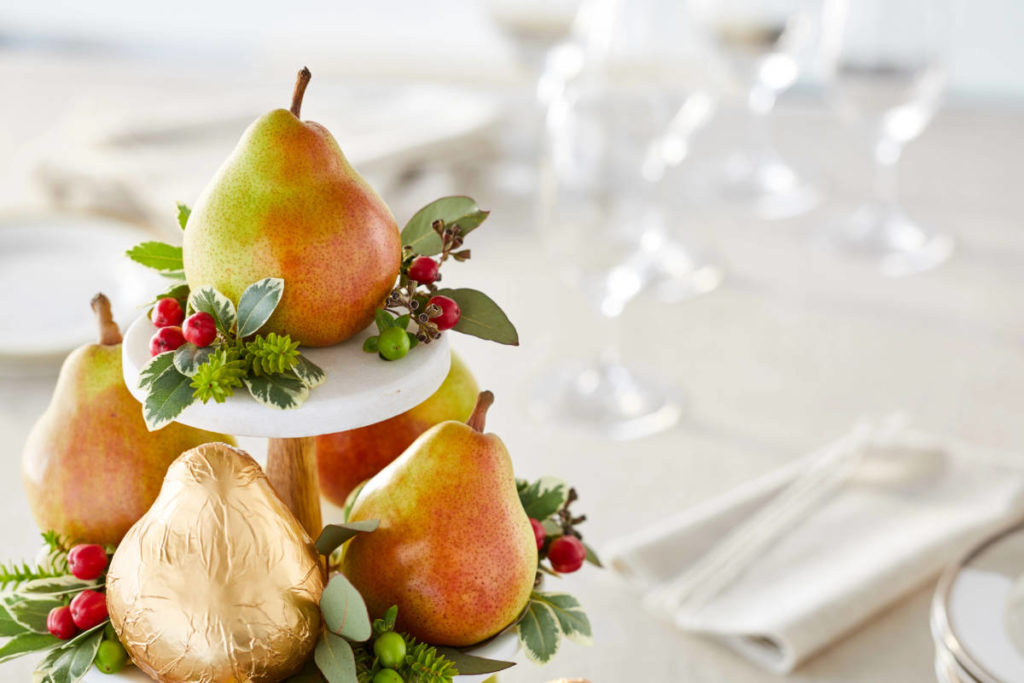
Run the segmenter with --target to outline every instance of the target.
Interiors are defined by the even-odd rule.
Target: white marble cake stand
[[[313,391],[303,406],[290,410],[277,410],[260,404],[243,391],[239,391],[224,403],[192,404],[175,420],[190,426],[233,435],[268,438],[267,475],[275,489],[314,539],[321,529],[319,489],[312,437],[373,424],[397,415],[424,401],[440,386],[449,370],[450,353],[447,335],[428,345],[420,345],[399,361],[386,362],[362,351],[363,340],[376,332],[372,326],[343,344],[327,348],[302,350],[303,354],[324,370],[327,380]],[[140,402],[144,397],[138,386],[138,372],[150,360],[149,341],[157,329],[148,318],[142,317],[130,326],[123,340],[123,370],[126,386]],[[519,649],[515,632],[509,631],[475,650],[474,655],[511,661]],[[116,675],[104,675],[93,667],[83,680],[87,683],[148,682],[150,677],[131,667]],[[461,683],[484,681],[488,675],[458,677]]]

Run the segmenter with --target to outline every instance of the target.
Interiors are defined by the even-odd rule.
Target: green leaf
[[[409,323],[411,318],[409,314],[405,314],[398,317],[394,322],[393,327],[399,327],[403,329],[407,329]]]
[[[345,542],[356,535],[375,531],[379,525],[379,520],[374,519],[342,524],[332,524],[326,525],[320,534],[316,542],[316,548],[320,554],[328,556]]]
[[[343,521],[347,523],[351,515],[352,511],[359,496],[368,481],[368,479],[360,483],[350,492],[345,501],[343,513]]]
[[[436,651],[451,661],[457,669],[460,676],[467,675],[477,675],[495,673],[515,666],[514,662],[490,659],[469,654],[452,648],[437,646]]]
[[[77,593],[87,589],[95,589],[101,586],[95,581],[88,581],[80,579],[72,575],[61,575],[63,576],[41,578],[26,582],[19,587],[16,592],[22,595],[63,595],[71,593]]]
[[[247,377],[244,381],[247,388],[252,396],[259,402],[267,406],[284,410],[298,407],[305,401],[309,394],[309,388],[293,375],[279,374]]]
[[[508,345],[519,345],[518,334],[514,326],[499,306],[485,294],[473,289],[441,289],[435,294],[449,297],[457,302],[461,311],[460,319],[452,329],[462,333]]]
[[[53,649],[36,668],[33,674],[33,683],[75,683],[83,678],[91,667],[103,637],[103,626],[101,625],[77,636],[73,639],[62,643]]]
[[[372,634],[371,623],[365,603],[359,592],[343,574],[335,574],[330,580],[321,597],[320,606],[328,630],[350,641],[359,642],[367,640]]]
[[[364,342],[362,348],[363,351],[369,353],[377,353],[379,350],[379,336],[373,335],[375,336],[368,337]]]
[[[62,642],[48,633],[43,634],[37,633],[21,633],[8,640],[0,649],[0,663],[8,661],[24,655],[28,653],[50,648]]]
[[[563,593],[546,593],[534,592],[531,596],[531,602],[539,602],[549,606],[557,619],[562,633],[568,638],[575,643],[588,646],[592,644],[592,634],[590,622],[577,599],[573,596]]]
[[[196,311],[205,312],[212,316],[219,331],[227,337],[236,321],[236,314],[234,305],[231,300],[212,287],[204,287],[191,293],[188,300],[188,306]]]
[[[141,390],[149,387],[166,371],[173,366],[174,352],[164,352],[151,358],[142,369],[139,374],[138,386]]]
[[[440,253],[443,245],[441,239],[431,226],[435,220],[442,220],[449,226],[457,223],[461,229],[461,234],[464,236],[479,226],[488,216],[490,212],[480,210],[475,200],[465,196],[449,196],[434,201],[417,211],[402,230],[401,236],[403,246],[411,247],[416,254],[431,256]]]
[[[586,553],[585,560],[589,563],[599,568],[603,568],[603,565],[598,556],[596,552],[592,547],[585,543],[584,542],[584,546]]]
[[[173,281],[180,282],[182,283],[186,281],[186,278],[183,270],[175,270],[171,271],[163,271],[159,273],[161,276]]]
[[[127,251],[126,255],[134,261],[144,266],[161,271],[176,271],[183,270],[183,258],[182,247],[156,241],[147,241],[137,245]]]
[[[315,649],[314,658],[317,665],[328,683],[358,683],[354,654],[350,645],[345,639],[330,632],[324,632]]]
[[[43,595],[23,595],[16,592],[3,597],[3,604],[12,619],[25,630],[40,634],[47,634],[46,620],[49,613],[53,608],[65,605],[63,596]]]
[[[173,365],[180,373],[188,377],[194,377],[199,367],[207,362],[213,350],[212,346],[198,347],[190,342],[187,342],[173,351]]]
[[[276,308],[283,294],[284,286],[284,280],[280,278],[266,278],[248,286],[239,299],[238,312],[238,337],[243,338],[256,333],[268,320]]]
[[[183,203],[179,202],[177,204],[177,219],[181,230],[186,230],[186,225],[191,213],[190,207]]]
[[[156,304],[160,299],[167,298],[173,298],[180,301],[187,301],[190,293],[190,289],[187,283],[181,283],[179,284],[174,284],[164,292],[148,303],[143,306],[146,307]]]
[[[568,499],[569,488],[565,482],[553,477],[543,477],[532,483],[528,483],[521,480],[517,481],[517,487],[523,507],[529,517],[542,522],[556,513],[565,503]]]
[[[144,419],[150,431],[156,431],[173,421],[181,412],[195,401],[190,378],[177,370],[173,364],[149,384],[147,395],[143,404],[143,411]],[[169,351],[161,355],[173,356]]]
[[[523,649],[528,659],[537,664],[547,664],[557,652],[561,641],[562,632],[557,617],[549,604],[531,599],[525,613],[516,626]]]
[[[304,385],[310,389],[315,388],[323,383],[326,378],[324,371],[318,366],[300,353],[292,367],[292,370],[298,378]]]
[[[381,333],[395,325],[395,318],[387,311],[383,309],[377,309],[375,312],[375,323],[380,333]]]
[[[25,629],[13,619],[5,606],[0,602],[0,638],[10,637],[23,633]]]

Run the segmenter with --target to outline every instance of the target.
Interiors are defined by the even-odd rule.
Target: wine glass
[[[728,155],[716,189],[720,199],[729,205],[764,219],[780,219],[805,213],[819,202],[819,192],[784,160],[773,147],[770,126],[770,117],[778,96],[796,81],[800,70],[800,55],[815,43],[820,19],[820,0],[690,0],[695,14],[703,25],[705,32],[724,60],[738,86],[744,91],[747,123],[742,147]]]
[[[679,39],[686,26],[677,1],[664,0],[608,0],[590,0],[581,10],[577,43],[558,53],[560,78],[548,79],[549,94],[541,191],[541,237],[561,274],[582,292],[598,317],[596,336],[606,343],[602,352],[587,362],[565,362],[541,381],[532,404],[536,413],[585,426],[590,430],[616,438],[636,438],[669,428],[678,421],[684,405],[679,391],[624,364],[615,339],[618,318],[632,298],[664,277],[664,256],[673,246],[661,194],[660,162],[665,135],[696,90],[684,86],[672,52],[687,41]],[[687,273],[696,288],[714,287],[718,280],[705,271]]]
[[[826,227],[824,237],[828,247],[874,261],[885,275],[899,276],[927,270],[946,261],[952,253],[953,240],[947,235],[933,233],[907,216],[897,201],[896,167],[905,144],[920,135],[938,108],[945,83],[945,67],[953,20],[952,0],[830,0],[825,15],[824,55],[832,83],[832,97],[840,113],[866,136],[870,144],[875,164],[874,196],[850,216]]]

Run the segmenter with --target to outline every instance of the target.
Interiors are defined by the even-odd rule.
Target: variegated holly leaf
[[[544,664],[549,663],[559,649],[562,633],[558,620],[551,606],[545,602],[536,601],[531,598],[526,610],[516,627],[523,650],[529,660],[538,664]]]
[[[234,305],[231,300],[212,287],[203,287],[190,293],[187,305],[193,310],[199,312],[205,312],[212,316],[218,330],[225,336],[229,335],[236,321],[236,313]]]
[[[517,487],[520,499],[527,516],[542,522],[556,513],[565,503],[568,499],[569,486],[562,480],[554,477],[543,477],[531,483],[524,480],[517,480]]]
[[[579,602],[574,596],[563,593],[548,593],[534,592],[531,596],[531,602],[537,602],[542,603],[550,607],[558,622],[561,632],[568,638],[575,643],[588,646],[592,644],[592,634],[590,622]]]
[[[152,385],[165,371],[173,365],[173,352],[164,352],[156,356],[152,357],[140,371],[138,381],[138,387],[141,389],[146,389]]]
[[[267,406],[282,409],[289,409],[298,407],[305,401],[309,394],[309,388],[294,375],[278,374],[247,377],[244,381],[247,388],[252,396],[259,402]]]
[[[363,642],[370,638],[372,631],[371,623],[365,603],[359,592],[341,573],[333,575],[321,596],[320,607],[328,630],[352,642]]]
[[[195,401],[189,377],[180,373],[172,363],[167,369],[149,384],[147,395],[143,403],[143,416],[149,431],[156,431],[170,423],[190,405]],[[173,356],[170,352],[161,355]]]
[[[55,648],[42,660],[33,673],[33,683],[76,683],[84,677],[91,667],[103,638],[103,624],[77,636],[73,639],[62,643]]]
[[[326,378],[324,371],[322,369],[300,353],[292,366],[292,370],[298,378],[307,388],[312,389],[322,384]]]
[[[284,286],[284,280],[279,278],[266,278],[248,286],[239,299],[238,312],[238,337],[243,338],[255,334],[268,320],[276,308],[283,294]]]
[[[199,347],[189,342],[187,342],[173,351],[173,366],[182,374],[191,378],[195,375],[200,365],[206,363],[213,351],[212,346]]]
[[[42,634],[34,632],[23,632],[6,641],[0,648],[0,663],[20,657],[28,653],[50,648],[62,642],[48,633]]]
[[[25,582],[18,587],[16,593],[24,595],[56,595],[75,594],[87,589],[95,589],[100,585],[95,581],[88,581],[80,579],[72,575],[60,575],[62,576],[40,578]]]
[[[314,654],[314,659],[320,671],[328,683],[358,683],[354,654],[350,645],[345,639],[326,630],[317,645]]]
[[[60,595],[27,595],[17,592],[3,596],[4,607],[13,620],[25,630],[40,634],[48,634],[46,620],[49,613],[53,608],[64,605],[64,597]]]

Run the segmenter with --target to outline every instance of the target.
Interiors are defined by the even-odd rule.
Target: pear
[[[263,331],[289,335],[307,346],[329,346],[349,338],[371,323],[374,313],[394,285],[400,266],[402,245],[398,229],[390,210],[347,160],[331,134],[320,124],[299,119],[301,103],[311,73],[306,68],[300,72],[291,109],[274,109],[251,124],[236,147],[197,200],[186,225],[183,242],[185,275],[192,290],[212,285],[236,303],[247,285],[267,277],[284,278],[284,295]]]
[[[315,444],[321,493],[335,505],[343,506],[352,490],[361,483],[374,475],[396,458],[421,434],[431,427],[446,420],[464,421],[471,415],[479,389],[469,367],[453,352],[449,373],[437,391],[420,404],[401,414],[381,422],[355,429],[316,437]]]
[[[222,682],[275,683],[297,672],[311,653],[321,632],[319,602],[324,585],[318,554],[309,536],[273,490],[259,465],[246,453],[226,444],[210,443],[183,453],[170,467],[157,501],[126,535],[111,560],[106,583],[107,602],[112,625],[138,668],[159,682]]]
[[[33,516],[40,529],[56,531],[69,540],[102,544],[116,544],[155,500],[167,468],[183,451],[209,441],[231,441],[231,437],[173,423],[154,433],[147,430],[139,404],[125,386],[122,371],[121,335],[111,316],[109,301],[100,293],[91,302],[100,324],[100,343],[86,345],[73,351],[63,363],[51,402],[32,429],[23,450],[22,465],[23,482]]]
[[[469,646],[493,636],[512,623],[526,605],[535,582],[538,560],[536,541],[527,516],[519,500],[511,460],[505,446],[497,436],[483,433],[486,410],[494,399],[490,392],[482,392],[467,424],[448,420],[424,432],[405,452],[368,482],[355,501],[349,521],[379,519],[379,529],[351,540],[343,552],[341,570],[362,594],[372,615],[380,618],[391,605],[398,605],[399,629],[434,645]]]

